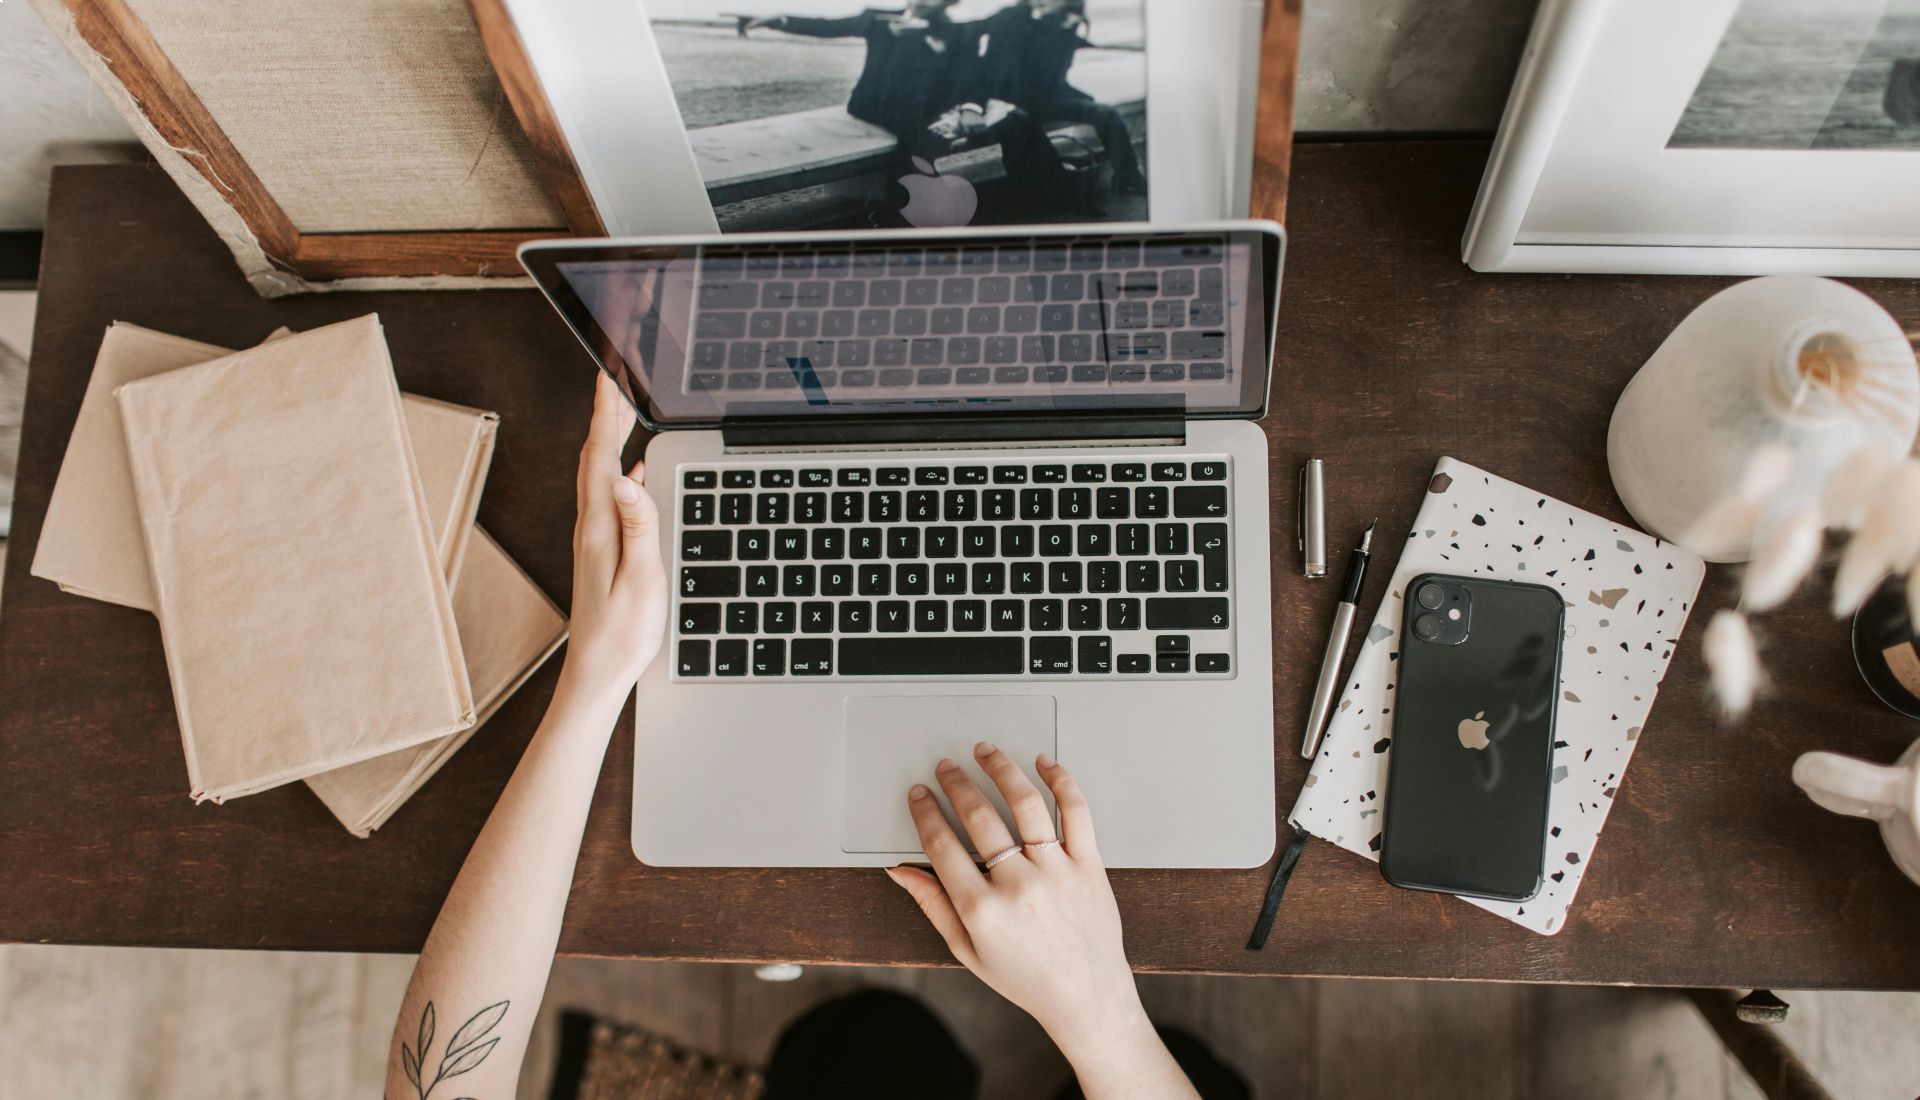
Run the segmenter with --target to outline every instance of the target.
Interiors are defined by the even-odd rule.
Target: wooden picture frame
[[[582,204],[564,147],[535,147],[538,166],[566,220],[565,226],[500,229],[345,232],[302,232],[294,223],[126,0],[42,0],[41,9],[51,23],[60,11],[71,19],[71,46],[102,84],[116,80],[143,120],[177,157],[178,165],[167,164],[166,151],[154,150],[177,179],[182,164],[198,174],[228,208],[274,271],[248,271],[256,287],[266,294],[321,288],[317,284],[341,281],[433,280],[432,285],[450,285],[447,281],[520,276],[515,250],[524,241],[568,233],[596,234],[601,227],[589,204]],[[519,46],[510,26],[480,20],[489,56],[510,56]],[[538,101],[507,87],[507,97],[517,113],[538,109]],[[225,236],[234,228],[207,212]],[[95,57],[81,56],[81,46]]]
[[[570,223],[594,227],[575,231],[583,235],[605,235],[557,117],[515,28],[505,0],[466,0],[481,31],[490,61],[533,148],[537,151],[550,188],[568,213]],[[1301,0],[1264,0],[1260,65],[1255,123],[1254,164],[1249,216],[1284,223],[1294,128],[1294,104],[1299,54]]]

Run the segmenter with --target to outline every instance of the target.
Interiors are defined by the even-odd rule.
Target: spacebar
[[[1018,637],[949,637],[893,638],[841,639],[837,672],[843,676],[1015,675],[1023,672],[1023,640]]]

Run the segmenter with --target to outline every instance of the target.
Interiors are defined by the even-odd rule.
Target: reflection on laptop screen
[[[1266,383],[1267,289],[1258,233],[1234,232],[1004,237],[900,241],[582,248],[560,258],[554,268],[596,332],[583,333],[657,423],[677,423],[838,414],[1012,412],[1072,409],[1166,410],[1184,414],[1257,409]]]

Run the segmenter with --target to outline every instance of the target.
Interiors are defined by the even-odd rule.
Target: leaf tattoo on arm
[[[423,1011],[416,1038],[417,1052],[402,1041],[403,1070],[416,1091],[417,1100],[426,1100],[441,1081],[469,1072],[480,1065],[500,1041],[499,1037],[487,1038],[504,1017],[510,1005],[510,1001],[502,1000],[479,1010],[457,1029],[448,1042],[438,1067],[430,1081],[425,1079],[427,1052],[435,1037],[436,1017],[434,1005],[430,1000]]]

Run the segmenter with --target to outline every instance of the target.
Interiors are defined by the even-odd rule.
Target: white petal
[[[1714,615],[1705,633],[1704,656],[1712,674],[1712,682],[1723,712],[1730,717],[1742,716],[1751,706],[1757,693],[1760,680],[1760,667],[1756,644],[1746,618],[1737,612],[1723,609]]]
[[[1870,505],[1885,479],[1898,466],[1899,456],[1890,449],[1879,446],[1869,446],[1851,454],[1836,468],[1825,486],[1821,501],[1823,518],[1827,526],[1856,531],[1863,521]]]
[[[1763,498],[1769,496],[1785,485],[1792,472],[1795,455],[1792,449],[1780,444],[1767,444],[1756,449],[1749,459],[1743,473],[1740,496],[1748,498]]]
[[[1824,530],[1818,511],[1810,507],[1788,516],[1760,541],[1744,576],[1742,600],[1748,614],[1768,610],[1784,602],[1799,586],[1819,559]]]
[[[1920,462],[1906,460],[1884,479],[1859,528],[1846,548],[1834,580],[1833,610],[1836,615],[1850,615],[1884,576],[1920,557]]]

